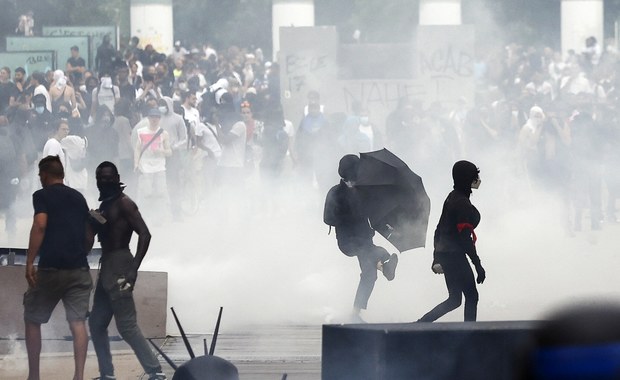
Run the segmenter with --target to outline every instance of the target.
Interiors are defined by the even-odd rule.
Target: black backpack
[[[338,216],[339,214],[337,206],[340,202],[342,197],[341,190],[341,185],[335,185],[327,192],[324,208],[323,220],[325,224],[330,225],[330,232],[332,227],[334,227],[339,224],[340,220]]]

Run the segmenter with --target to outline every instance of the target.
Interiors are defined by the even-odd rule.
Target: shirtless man
[[[139,267],[148,249],[151,236],[135,202],[124,194],[117,168],[112,162],[104,161],[96,168],[96,177],[101,203],[99,211],[105,222],[99,225],[97,229],[102,249],[100,273],[95,292],[92,311],[89,320],[91,336],[98,360],[100,375],[102,380],[115,380],[107,330],[113,315],[120,335],[133,349],[149,380],[162,380],[166,378],[157,359],[137,325],[136,311],[132,292],[136,281]],[[139,235],[135,257],[130,253],[129,244],[133,231]]]

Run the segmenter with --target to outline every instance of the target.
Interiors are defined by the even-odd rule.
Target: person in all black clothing
[[[462,295],[465,295],[465,302],[464,321],[476,321],[478,294],[475,283],[482,284],[487,276],[475,248],[476,236],[473,229],[480,223],[480,214],[470,201],[471,188],[477,189],[480,185],[479,170],[473,163],[466,161],[458,161],[453,165],[452,173],[454,184],[454,189],[448,196],[444,203],[441,216],[434,235],[434,258],[432,266],[433,273],[444,274],[449,295],[447,300],[441,303],[421,318],[419,322],[432,322],[461,305]],[[467,260],[468,255],[476,270],[477,277],[474,281],[473,272]]]
[[[360,311],[367,308],[367,304],[377,278],[377,269],[382,270],[384,276],[390,281],[394,279],[398,258],[396,254],[390,255],[384,248],[374,245],[373,241],[374,231],[370,226],[368,218],[362,207],[362,202],[358,191],[355,187],[359,158],[355,155],[345,155],[339,162],[338,172],[341,177],[340,183],[329,190],[326,199],[324,214],[325,223],[335,228],[339,248],[346,256],[357,256],[361,270],[360,279],[355,298],[353,318],[353,322],[364,322],[360,316]]]
[[[95,62],[95,66],[98,73],[111,73],[115,71],[116,50],[115,49],[111,42],[110,34],[105,35],[101,44],[97,49],[96,53]]]

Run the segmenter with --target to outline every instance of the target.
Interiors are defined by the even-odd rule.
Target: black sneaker
[[[93,380],[116,380],[116,377],[113,375],[102,375],[99,377],[93,378]]]
[[[383,274],[388,281],[392,281],[395,277],[395,273],[398,262],[398,257],[396,253],[393,253],[387,261],[383,262]]]
[[[166,375],[162,372],[157,372],[159,373],[155,373],[149,374],[148,379],[149,380],[167,380],[167,379]]]

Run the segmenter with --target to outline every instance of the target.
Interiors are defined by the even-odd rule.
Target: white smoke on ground
[[[334,232],[328,235],[328,227],[322,223],[324,192],[290,182],[277,189],[280,196],[251,200],[251,188],[236,197],[221,196],[216,203],[205,204],[198,215],[186,217],[185,222],[152,227],[153,241],[142,270],[166,270],[169,275],[168,305],[174,306],[187,332],[212,332],[219,306],[224,306],[223,326],[272,323],[305,324],[347,322],[359,276],[357,259],[344,256],[338,249]],[[601,231],[583,231],[570,238],[564,227],[560,202],[555,195],[529,189],[525,179],[511,172],[497,152],[490,152],[474,161],[481,169],[482,186],[472,194],[472,202],[482,213],[482,221],[477,229],[479,254],[487,271],[487,281],[480,286],[479,320],[522,320],[537,319],[550,308],[576,300],[620,297],[614,278],[620,259],[614,253],[616,225],[608,225]],[[412,322],[447,297],[443,276],[433,274],[430,269],[432,258],[432,235],[440,213],[443,200],[451,188],[450,170],[444,170],[445,180],[424,182],[433,203],[427,236],[427,247],[401,253],[396,279],[390,283],[380,275],[364,316],[369,322]],[[463,309],[459,308],[441,319],[446,322],[462,320]],[[392,252],[397,252],[388,242],[377,234],[374,241]],[[175,332],[174,320],[168,315],[168,332]]]
[[[18,340],[18,334],[14,333],[7,336],[2,343],[6,351],[0,358],[0,371],[27,371],[27,363],[24,359],[26,356],[26,352],[23,345]]]
[[[187,215],[183,222],[171,222],[168,215],[159,220],[147,219],[153,235],[152,244],[141,269],[168,272],[168,306],[174,307],[187,332],[212,332],[219,306],[224,306],[223,328],[240,324],[283,323],[289,324],[346,322],[351,309],[359,275],[358,261],[339,252],[334,232],[328,235],[328,227],[322,223],[324,191],[286,180],[275,186],[259,191],[256,185],[217,197],[210,195],[196,215]],[[546,311],[559,304],[604,298],[620,299],[620,293],[616,274],[620,258],[616,253],[618,225],[604,225],[603,231],[591,231],[587,228],[571,237],[566,233],[561,202],[555,194],[530,188],[530,183],[516,171],[514,162],[506,152],[480,147],[475,157],[461,157],[473,161],[481,170],[482,186],[472,194],[472,202],[481,211],[482,221],[477,229],[479,254],[487,272],[487,281],[478,287],[480,294],[478,320],[518,320],[537,319]],[[401,254],[396,279],[389,283],[380,274],[364,317],[370,322],[408,322],[416,320],[447,296],[443,276],[431,273],[432,235],[440,214],[442,203],[451,188],[450,167],[438,167],[433,163],[423,168],[417,163],[410,163],[412,168],[421,175],[432,202],[426,247]],[[492,12],[480,5],[474,11],[479,36],[493,36],[502,42],[501,27],[492,22]],[[26,246],[31,205],[24,201],[19,230],[20,234],[13,245]],[[462,307],[440,319],[445,322],[463,320]],[[374,242],[396,252],[390,244],[377,235]],[[167,331],[174,334],[177,330],[169,312]],[[131,247],[135,253],[135,237]]]

